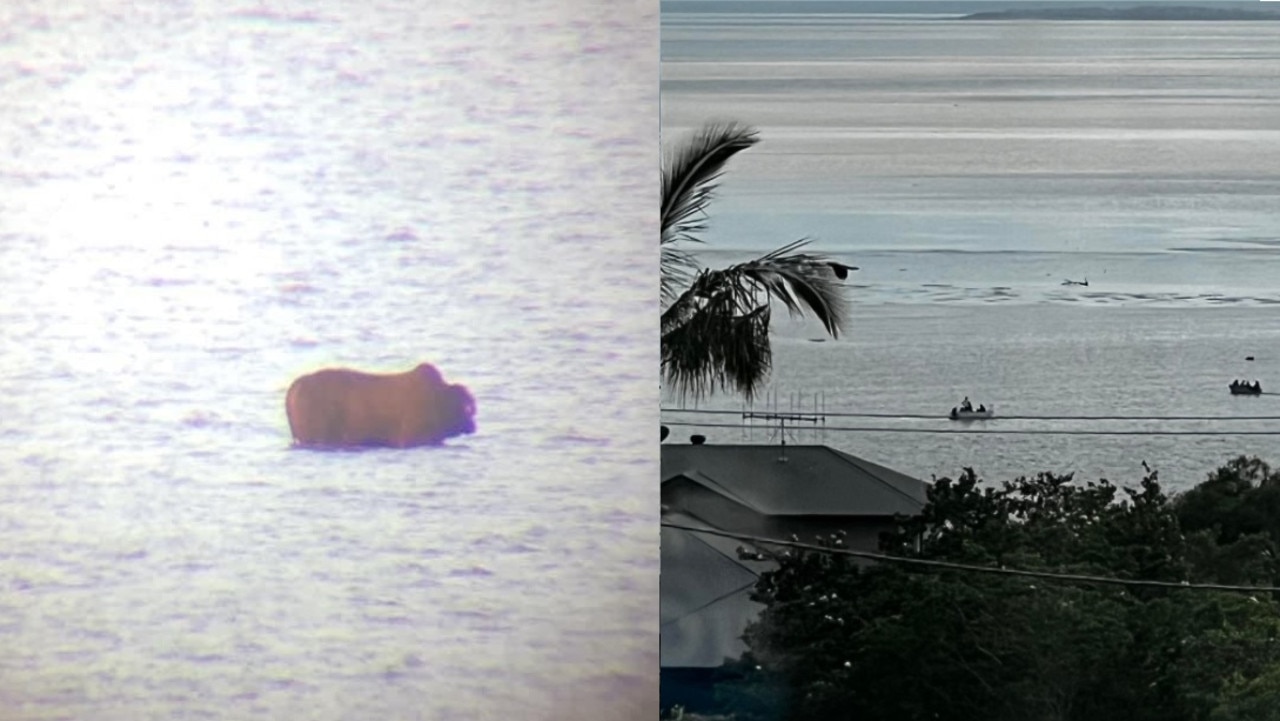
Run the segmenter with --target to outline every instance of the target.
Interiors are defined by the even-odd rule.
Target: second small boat
[[[1229,386],[1230,393],[1233,395],[1262,395],[1261,383],[1255,380],[1252,384],[1243,381],[1235,380]]]

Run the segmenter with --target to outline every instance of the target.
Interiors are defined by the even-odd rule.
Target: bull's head
[[[474,418],[476,408],[474,398],[467,388],[459,384],[453,384],[445,388],[445,395],[454,411],[448,416],[452,422],[448,435],[473,434],[476,430]]]
[[[442,423],[439,435],[446,437],[467,434],[473,434],[476,430],[474,419],[476,407],[474,398],[465,386],[458,384],[446,384],[440,372],[431,363],[422,363],[415,369],[432,387],[437,388],[441,402],[439,417]]]

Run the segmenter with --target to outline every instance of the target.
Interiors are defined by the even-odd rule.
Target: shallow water
[[[0,53],[0,142],[10,150],[0,172],[0,692],[4,718],[563,718],[610,709],[653,709],[657,658],[657,466],[652,441],[656,340],[652,335],[654,193],[656,13],[641,5],[350,5],[332,1],[286,11],[255,5],[5,5]],[[428,360],[477,396],[479,431],[436,448],[339,453],[292,450],[284,414],[284,389],[297,374],[332,364],[395,372]]]

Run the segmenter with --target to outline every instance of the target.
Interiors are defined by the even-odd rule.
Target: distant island
[[[1106,20],[1179,21],[1241,21],[1280,20],[1280,13],[1238,9],[1157,5],[1148,5],[1123,8],[1091,7],[1061,8],[1024,8],[973,13],[958,18],[964,20],[1068,20],[1083,21]]]

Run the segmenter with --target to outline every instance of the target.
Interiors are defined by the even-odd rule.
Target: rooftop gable
[[[826,515],[877,516],[912,515],[918,513],[927,500],[927,483],[857,457],[825,446],[701,445],[663,444],[662,449],[662,477],[664,483],[681,479],[695,483],[764,515]]]

